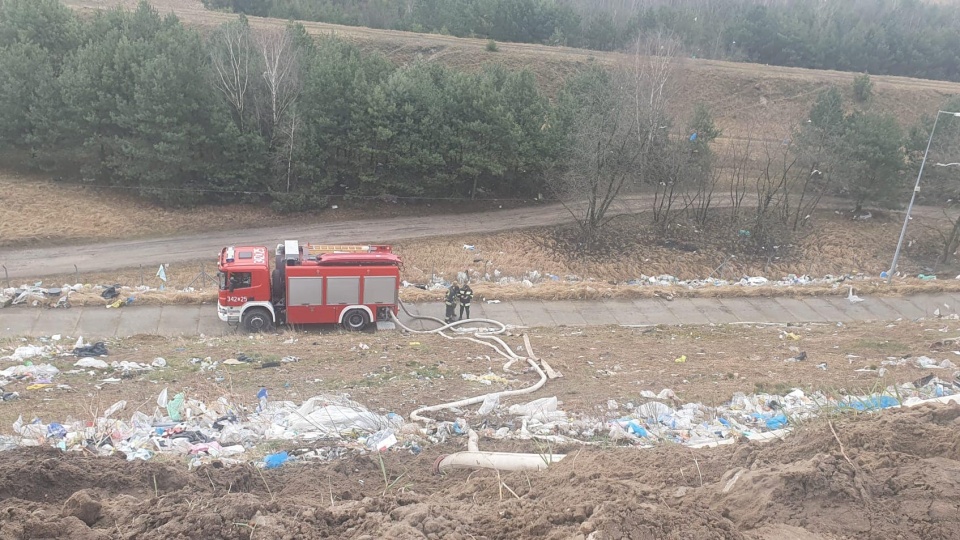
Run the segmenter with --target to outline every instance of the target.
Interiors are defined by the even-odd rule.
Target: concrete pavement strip
[[[778,298],[696,298],[667,301],[659,298],[628,300],[574,301],[505,301],[497,304],[477,303],[472,307],[472,317],[498,320],[507,324],[527,327],[621,325],[686,325],[775,322],[779,323],[879,321],[933,317],[935,309],[940,309],[941,317],[960,313],[960,294],[918,294],[910,297],[866,297],[861,303],[851,303],[844,297]],[[215,305],[134,306],[117,309],[87,306],[63,310],[16,307],[0,310],[0,337],[35,336],[58,334],[100,337],[121,337],[139,334],[156,334],[168,336],[227,335],[237,333],[237,328],[218,321]],[[406,304],[411,314],[442,318],[444,311],[443,303]],[[417,324],[422,330],[430,324]],[[401,312],[401,320],[410,320]]]

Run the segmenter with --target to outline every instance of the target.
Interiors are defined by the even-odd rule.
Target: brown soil
[[[0,537],[13,539],[62,538],[88,539],[125,538],[365,538],[492,539],[496,538],[595,539],[647,538],[786,539],[894,538],[931,540],[960,538],[960,407],[931,407],[835,420],[836,435],[825,421],[816,422],[783,441],[766,444],[748,443],[702,451],[663,447],[654,450],[567,448],[568,458],[539,473],[454,472],[442,477],[432,473],[435,458],[458,449],[452,444],[427,448],[416,457],[408,452],[386,452],[381,459],[358,455],[329,463],[296,464],[261,472],[247,465],[224,469],[209,465],[189,474],[179,465],[60,453],[54,450],[20,450],[0,453]],[[536,452],[532,447],[514,449]]]

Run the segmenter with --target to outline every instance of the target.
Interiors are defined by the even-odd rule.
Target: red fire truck
[[[275,266],[271,274],[267,248],[260,246],[233,246],[222,249],[218,260],[219,280],[218,317],[225,322],[240,323],[249,331],[264,331],[282,324],[342,324],[345,328],[358,331],[377,321],[389,320],[391,312],[397,315],[401,260],[389,246],[321,245],[301,245],[295,240],[278,245],[275,254]]]

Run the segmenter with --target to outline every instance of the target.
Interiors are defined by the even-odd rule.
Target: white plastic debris
[[[13,354],[0,358],[1,360],[21,362],[25,360],[41,356],[46,357],[51,355],[51,348],[44,346],[28,345],[26,346],[21,346],[16,348]]]
[[[48,364],[40,364],[38,365],[23,365],[13,366],[1,371],[0,375],[8,378],[20,376],[29,376],[38,379],[47,379],[52,377],[59,373],[59,369],[52,365]]]
[[[96,369],[108,369],[110,366],[106,361],[91,357],[86,357],[80,359],[72,365],[76,367]]]
[[[499,407],[499,393],[493,393],[485,396],[483,402],[480,407],[477,411],[477,414],[481,416],[486,415],[492,412]]]

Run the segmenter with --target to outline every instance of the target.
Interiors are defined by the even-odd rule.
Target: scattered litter
[[[108,352],[104,342],[98,342],[92,345],[79,345],[74,349],[73,354],[78,357],[89,357],[104,356],[108,355]]]
[[[933,368],[940,368],[939,362],[926,356],[921,356],[916,359],[914,363],[917,367],[922,369]]]
[[[51,348],[46,346],[26,345],[28,346],[21,346],[16,348],[13,354],[0,358],[0,360],[19,362],[32,358],[39,357],[49,357],[51,354]]]
[[[281,362],[288,363],[299,362],[301,358],[294,356],[286,356],[282,358],[281,357]]]
[[[74,363],[75,368],[76,367],[98,369],[108,369],[110,366],[106,361],[95,358],[89,357],[84,357]]]
[[[40,364],[38,365],[23,365],[13,366],[1,371],[0,375],[6,378],[23,377],[32,378],[36,380],[51,380],[55,375],[59,373],[59,369],[52,365],[48,364]]]
[[[165,359],[161,357],[157,357],[151,362],[151,366],[153,367],[160,368],[166,367],[167,363]]]
[[[277,468],[281,466],[288,461],[289,457],[288,453],[285,451],[265,456],[263,462],[265,468],[270,469]]]
[[[675,359],[675,363],[685,363],[687,359],[686,355],[681,355],[681,356]]]
[[[493,393],[485,396],[480,408],[477,410],[477,414],[481,416],[486,415],[492,412],[499,407],[499,393]]]
[[[491,373],[480,376],[472,374],[462,374],[463,380],[478,382],[485,385],[490,385],[495,382],[499,384],[503,384],[505,385],[511,382],[504,377]]]
[[[398,441],[393,430],[388,428],[372,434],[365,439],[365,446],[370,450],[380,452],[397,444]]]

